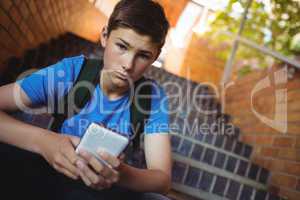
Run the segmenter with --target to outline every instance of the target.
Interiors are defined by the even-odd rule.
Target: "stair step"
[[[25,57],[24,55],[22,66],[24,70],[29,69],[35,67],[34,65],[35,61],[37,58],[37,50],[33,49],[30,49],[25,52]]]
[[[264,176],[264,169],[260,167],[260,170],[256,176],[256,180],[248,179],[250,178],[240,176],[234,173],[229,172],[224,170],[220,170],[209,165],[203,163],[197,162],[191,159],[176,154],[172,154],[175,161],[174,160],[172,173],[173,189],[181,192],[185,192],[192,196],[197,197],[203,199],[211,200],[220,199],[257,199],[261,200],[274,199],[278,199],[280,198],[268,192],[267,191],[267,186],[263,183],[259,182],[260,178]]]

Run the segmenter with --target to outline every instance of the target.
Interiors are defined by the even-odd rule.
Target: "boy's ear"
[[[101,44],[104,49],[106,46],[107,41],[108,37],[108,35],[107,26],[104,26],[101,33]]]

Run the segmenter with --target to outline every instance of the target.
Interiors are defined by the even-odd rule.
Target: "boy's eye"
[[[150,56],[144,54],[140,54],[140,57],[145,60],[149,60],[150,58]]]
[[[119,48],[119,49],[123,50],[127,50],[127,47],[124,45],[120,43],[116,43],[116,44]]]

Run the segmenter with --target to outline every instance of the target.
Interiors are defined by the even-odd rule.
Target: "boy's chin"
[[[128,80],[124,80],[120,78],[116,78],[114,81],[115,86],[119,88],[128,88],[129,87],[129,83]]]

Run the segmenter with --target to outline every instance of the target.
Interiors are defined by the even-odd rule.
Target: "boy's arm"
[[[144,192],[150,192],[167,193],[171,186],[171,170],[172,166],[171,151],[169,135],[167,134],[145,134],[145,155],[148,169],[139,169],[122,163],[119,168],[120,176],[120,180],[117,184],[121,186],[132,190]]]
[[[71,178],[77,179],[78,175],[78,171],[72,163],[76,161],[77,157],[73,146],[80,141],[78,138],[56,134],[49,134],[53,132],[16,120],[4,112],[9,111],[14,111],[18,109],[15,95],[19,96],[18,99],[24,106],[29,107],[31,106],[31,101],[17,83],[10,84],[0,87],[0,141],[35,153],[41,154],[55,169]]]
[[[37,142],[42,135],[45,134],[45,130],[29,125],[17,120],[5,113],[5,111],[15,111],[19,109],[17,105],[16,100],[17,96],[21,97],[17,100],[27,107],[28,107],[32,104],[30,100],[25,93],[21,90],[19,85],[14,83],[0,87],[0,118],[1,122],[0,129],[1,134],[0,135],[0,141],[6,143],[16,146],[23,149],[37,153],[39,152],[39,147]]]

